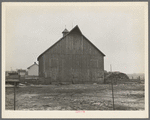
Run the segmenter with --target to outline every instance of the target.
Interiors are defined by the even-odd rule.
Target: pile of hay
[[[129,77],[124,73],[118,72],[111,72],[105,77],[104,81],[107,85],[108,84],[112,82],[114,84],[121,83],[125,83],[125,82],[129,81]]]

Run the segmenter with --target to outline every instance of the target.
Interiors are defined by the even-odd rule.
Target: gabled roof
[[[106,55],[102,53],[96,46],[83,35],[78,26],[77,24],[73,29],[64,36],[61,38],[55,43],[45,51],[37,58],[38,61],[40,57],[54,46],[59,42],[73,31],[76,29],[80,32],[83,37],[94,47],[104,56]],[[65,31],[64,29],[63,33]]]
[[[35,62],[34,64],[27,68],[28,69],[30,69],[32,66],[37,65],[38,66],[37,62],[36,64]]]

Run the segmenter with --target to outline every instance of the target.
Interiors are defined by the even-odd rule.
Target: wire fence
[[[99,84],[95,85],[91,84],[87,85],[85,84],[81,85],[59,85],[61,86],[53,85],[49,85],[45,86],[45,85],[21,86],[16,88],[16,97],[14,97],[14,88],[12,87],[7,87],[6,90],[6,98],[5,102],[6,110],[13,110],[14,108],[14,102],[15,104],[15,109],[18,110],[25,110],[23,109],[32,110],[37,110],[35,109],[42,110],[48,109],[53,110],[57,109],[60,110],[91,110],[144,110],[145,103],[144,101],[145,99],[144,84],[135,83],[133,84],[119,84],[113,85],[114,103],[113,105],[112,90],[112,85],[110,84]],[[62,109],[62,106],[66,107]],[[14,98],[16,98],[15,102],[14,101]]]

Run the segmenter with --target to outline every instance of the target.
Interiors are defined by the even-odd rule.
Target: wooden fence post
[[[113,80],[111,80],[112,86],[112,93],[113,105],[113,110],[115,110],[114,105],[114,100],[113,87]]]
[[[14,81],[14,111],[16,109],[15,107],[16,105],[15,106],[16,96],[16,89],[15,91],[16,87],[16,83]]]

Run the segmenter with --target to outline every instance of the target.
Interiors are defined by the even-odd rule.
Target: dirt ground
[[[111,85],[105,84],[99,84],[95,85],[91,84],[73,84],[69,85],[41,85],[23,86],[19,86],[16,90],[16,110],[113,110],[112,94],[111,90]],[[115,110],[144,110],[145,103],[144,100],[145,99],[144,86],[143,84],[117,84],[119,85],[114,85],[114,104]],[[5,106],[6,110],[13,110],[14,108],[14,91],[13,87],[6,87],[6,93]]]

